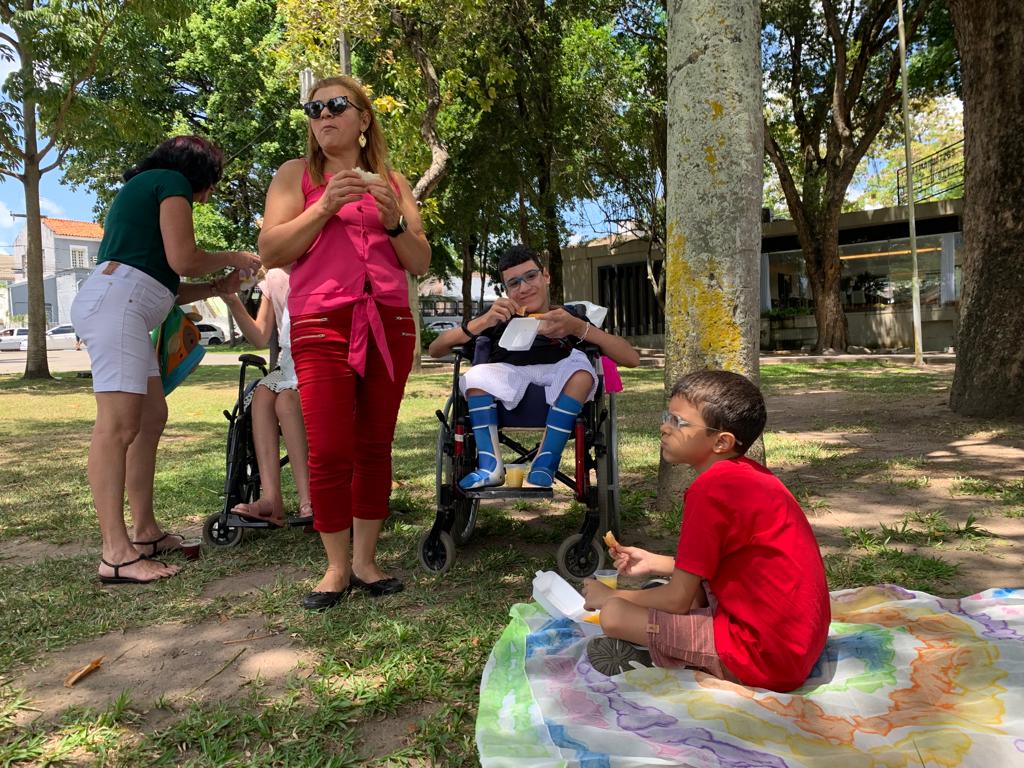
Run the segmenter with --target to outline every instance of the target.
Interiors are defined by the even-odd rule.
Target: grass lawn
[[[533,572],[554,567],[554,550],[581,518],[564,496],[551,509],[523,503],[483,509],[474,541],[460,550],[454,569],[439,580],[419,570],[417,540],[433,518],[436,409],[443,405],[451,374],[427,373],[409,380],[395,443],[393,507],[401,510],[386,527],[380,546],[381,566],[406,580],[406,592],[379,601],[360,595],[321,615],[298,607],[323,566],[319,539],[296,529],[248,536],[237,549],[207,551],[175,578],[146,587],[101,588],[95,580],[99,540],[85,476],[86,451],[95,408],[88,380],[70,377],[35,385],[0,376],[0,609],[5,621],[0,657],[0,765],[248,766],[475,765],[474,724],[481,671],[514,603],[528,600]],[[762,368],[772,418],[765,441],[768,461],[801,500],[822,542],[832,589],[889,581],[948,595],[976,588],[971,557],[999,561],[1019,571],[1024,492],[1012,469],[1024,447],[1022,425],[957,419],[943,409],[952,369],[917,370],[892,364],[835,362],[812,366],[790,363]],[[238,375],[235,367],[203,366],[169,399],[170,419],[160,452],[156,481],[157,516],[171,529],[197,531],[205,517],[219,508],[224,472],[225,408],[231,408]],[[187,691],[175,686],[175,676],[201,660],[150,658],[147,692],[166,680],[166,694],[140,696],[132,686],[55,713],[40,705],[24,682],[34,674],[52,677],[54,691],[68,673],[90,661],[84,649],[104,638],[127,638],[124,658],[156,628],[199,638],[240,621],[259,621],[260,635],[209,642],[210,655],[230,653]],[[672,550],[679,515],[650,513],[657,473],[659,415],[664,406],[662,370],[625,371],[626,392],[619,400],[624,539]],[[225,689],[236,668],[271,640],[302,660],[274,681],[256,676]],[[79,687],[100,686],[118,659],[112,657]],[[290,475],[285,471],[286,503],[296,506]],[[972,448],[980,443],[996,450],[998,461]],[[893,426],[902,416],[909,420],[905,433]],[[79,647],[81,662],[67,666]]]

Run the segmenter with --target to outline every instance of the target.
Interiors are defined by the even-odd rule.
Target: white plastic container
[[[510,351],[522,351],[530,349],[538,333],[540,323],[538,319],[530,317],[518,317],[510,320],[498,343],[501,347]]]
[[[586,635],[601,634],[600,624],[593,623],[593,617],[597,617],[597,612],[588,611],[584,608],[585,602],[583,596],[557,573],[552,571],[538,571],[533,581],[533,598],[552,618],[565,618],[577,623]]]

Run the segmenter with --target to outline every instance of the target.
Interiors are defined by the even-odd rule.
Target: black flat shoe
[[[369,592],[372,596],[384,596],[398,593],[404,590],[404,585],[399,579],[392,577],[379,580],[371,583],[365,582],[360,579],[353,574],[350,578],[350,586]]]
[[[352,584],[349,584],[346,588],[340,591],[314,591],[306,595],[302,601],[302,607],[308,610],[315,611],[325,610],[334,606],[350,593],[352,589]]]

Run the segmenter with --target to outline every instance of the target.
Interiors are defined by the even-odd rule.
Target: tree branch
[[[783,156],[782,151],[771,132],[766,118],[764,124],[764,132],[765,150],[769,156],[779,176],[780,182],[791,214],[799,232],[807,230],[807,222],[799,192],[792,174]]]
[[[0,175],[5,175],[15,179],[19,181],[24,181],[24,175],[22,174],[16,173],[5,168],[0,165]]]
[[[58,150],[56,159],[50,165],[40,168],[39,173],[43,175],[60,166],[70,150],[70,147],[60,147]]]
[[[3,32],[0,32],[0,39],[6,42],[17,52],[20,58],[21,53],[21,49],[20,42],[15,38]]]

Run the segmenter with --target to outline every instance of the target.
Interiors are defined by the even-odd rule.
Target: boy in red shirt
[[[824,647],[830,622],[830,602],[824,567],[812,529],[795,498],[767,468],[743,456],[762,431],[766,420],[765,404],[759,389],[742,375],[723,371],[703,371],[684,376],[674,387],[661,429],[661,450],[666,462],[691,465],[699,474],[684,495],[683,520],[675,559],[635,547],[613,546],[610,552],[621,575],[671,577],[667,583],[645,590],[613,590],[591,579],[583,584],[587,609],[601,609],[600,622],[606,636],[590,640],[587,653],[593,667],[604,674],[615,675],[638,664],[666,667],[690,666],[735,683],[789,692],[803,684]]]

